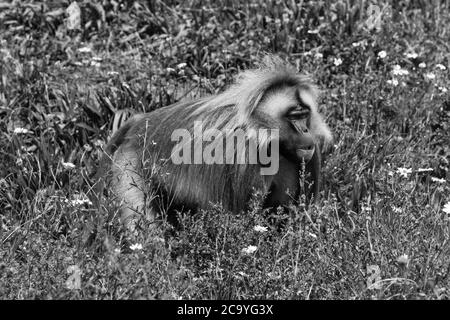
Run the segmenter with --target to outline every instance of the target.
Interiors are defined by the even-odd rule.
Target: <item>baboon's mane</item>
[[[247,126],[251,119],[252,114],[268,92],[275,87],[292,86],[309,90],[316,97],[318,93],[309,76],[305,75],[299,74],[295,67],[278,57],[272,56],[268,56],[259,63],[257,68],[244,71],[238,74],[236,82],[223,92],[217,95],[205,98],[201,100],[192,115],[195,116],[202,114],[202,119],[214,128],[221,128],[234,129],[237,127]],[[233,115],[231,119],[227,117],[216,117],[225,109],[229,109]]]
[[[253,128],[260,128],[260,124],[255,124],[256,108],[271,91],[288,86],[292,86],[310,91],[316,97],[317,90],[309,77],[298,73],[295,67],[276,57],[268,56],[261,62],[257,68],[241,72],[237,77],[236,82],[226,90],[220,94],[202,98],[194,101],[181,103],[168,107],[166,117],[172,121],[162,120],[155,131],[170,130],[164,123],[171,123],[171,128],[185,128],[192,132],[194,121],[201,121],[204,130],[209,129],[217,129],[230,135],[237,129],[242,129],[246,132]],[[199,202],[204,204],[221,199],[226,208],[232,209],[243,208],[253,187],[267,183],[272,178],[260,176],[259,165],[244,164],[222,165],[203,165],[171,166],[172,175],[171,192],[175,193],[187,203]],[[269,117],[260,122],[268,128],[274,128]],[[266,143],[269,135],[262,139],[258,136],[257,141],[259,147]],[[219,140],[213,140],[211,144],[220,143]],[[169,136],[169,131],[162,136]]]
[[[200,121],[204,130],[216,129],[222,132],[225,136],[234,134],[236,129],[243,129],[246,134],[257,129],[277,129],[277,120],[263,112],[255,112],[266,96],[283,87],[290,86],[309,91],[313,96],[317,97],[317,90],[308,76],[299,74],[295,67],[276,57],[268,56],[254,69],[244,71],[238,74],[236,82],[220,94],[185,102],[180,102],[134,118],[132,127],[123,129],[117,138],[112,139],[112,150],[116,142],[125,144],[122,151],[130,157],[131,150],[152,150],[148,152],[152,161],[148,162],[143,153],[136,155],[142,164],[140,168],[152,171],[152,163],[161,165],[161,169],[164,174],[158,175],[158,185],[164,186],[166,194],[184,204],[198,204],[204,208],[210,202],[221,202],[225,208],[237,212],[243,209],[254,188],[267,191],[273,177],[260,175],[260,165],[248,162],[228,164],[187,164],[175,165],[170,161],[178,143],[169,140],[175,129],[186,129],[192,134],[194,130],[194,122]],[[317,123],[318,132],[324,129],[320,116],[312,105],[311,128]],[[254,141],[255,136],[246,135],[246,141],[256,142],[258,148],[264,147],[269,140],[268,134],[262,139],[258,133],[257,141]],[[136,136],[143,137],[143,145],[135,141]],[[220,143],[220,139],[214,139],[210,145]],[[236,146],[234,152],[245,150]],[[293,168],[291,175],[297,174]],[[185,141],[193,146],[192,141]]]

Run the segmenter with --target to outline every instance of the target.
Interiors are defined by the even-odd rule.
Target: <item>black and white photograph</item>
[[[319,300],[450,300],[450,0],[342,0],[322,1],[300,0],[0,0],[0,300],[151,300],[175,302],[165,307],[166,315],[181,318],[265,318],[280,315],[283,309],[276,302]]]

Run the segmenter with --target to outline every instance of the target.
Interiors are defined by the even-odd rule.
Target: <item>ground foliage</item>
[[[450,85],[450,13],[447,1],[280,1],[192,0],[106,1],[78,1],[76,6],[67,1],[0,1],[0,299],[79,299],[179,298],[222,299],[444,299],[450,296],[449,210],[444,207],[449,201],[450,179],[449,167]],[[132,113],[152,110],[177,101],[223,91],[239,70],[252,66],[263,53],[276,53],[314,77],[322,91],[320,107],[335,135],[334,151],[327,157],[323,171],[325,184],[320,204],[306,209],[299,200],[284,216],[267,217],[258,206],[261,195],[256,195],[251,211],[234,216],[217,207],[193,216],[181,216],[183,228],[176,233],[167,225],[157,235],[146,232],[145,220],[136,239],[127,239],[117,220],[117,206],[106,203],[102,212],[85,198],[102,148],[110,133]],[[70,6],[80,10],[80,20],[66,9]],[[275,221],[282,218],[282,229]]]

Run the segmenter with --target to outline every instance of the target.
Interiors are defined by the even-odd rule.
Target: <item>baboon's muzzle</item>
[[[297,135],[294,141],[295,145],[295,153],[299,160],[303,159],[306,162],[310,161],[314,154],[315,149],[315,145],[313,137],[308,128],[307,125],[301,122],[292,122],[293,126],[297,132]]]
[[[282,142],[280,146],[282,151],[291,159],[294,163],[303,161],[308,162],[312,159],[315,151],[315,144],[311,134],[305,133],[300,136],[298,135]]]
[[[298,138],[296,145],[296,154],[299,159],[304,159],[305,163],[311,160],[314,154],[315,150],[315,144],[313,138],[311,134],[306,127],[305,129],[302,133]]]
[[[313,156],[315,150],[315,146],[314,144],[310,144],[308,145],[302,146],[302,147],[297,149],[296,152],[297,155],[299,159],[304,159],[305,162],[307,162],[311,160]]]

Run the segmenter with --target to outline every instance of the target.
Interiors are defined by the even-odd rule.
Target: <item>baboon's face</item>
[[[310,131],[310,122],[312,110],[315,110],[315,100],[313,94],[307,90],[303,90],[293,87],[286,87],[282,89],[276,90],[269,95],[261,105],[261,109],[277,122],[277,127],[279,128],[280,150],[281,155],[294,162],[306,161],[310,161],[313,156],[315,149],[315,143],[314,138]]]

